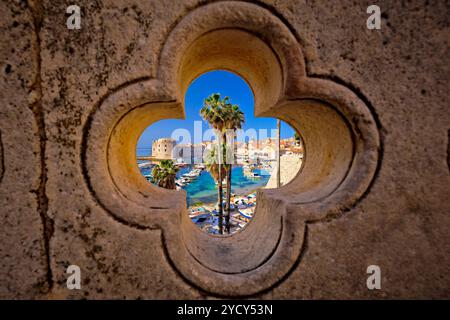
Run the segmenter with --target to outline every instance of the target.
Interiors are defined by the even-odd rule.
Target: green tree
[[[224,139],[230,144],[227,148],[234,148],[234,141],[236,134],[236,130],[241,129],[243,124],[245,121],[244,113],[240,109],[238,105],[234,105],[227,103],[224,107],[224,118],[225,122],[224,126],[226,131],[226,133],[229,137]],[[226,190],[226,203],[225,228],[228,234],[230,232],[230,220],[231,210],[230,206],[231,198],[231,189],[232,169],[234,158],[232,163],[226,163],[226,177],[227,181]]]
[[[301,144],[301,139],[300,135],[296,132],[295,131],[294,137],[295,143],[297,146]]]
[[[176,189],[176,183],[175,185],[176,176],[177,171],[178,173],[179,167],[175,166],[172,160],[162,160],[160,164],[153,167],[152,171],[153,181],[160,187],[168,189]]]
[[[219,149],[222,149],[222,141],[224,133],[225,125],[224,111],[224,107],[227,103],[228,105],[229,97],[221,98],[219,93],[215,93],[206,98],[202,107],[200,113],[204,120],[208,122],[211,127],[215,130],[218,141]],[[217,152],[216,157],[218,158],[216,162],[214,162],[217,166],[218,195],[219,221],[219,233],[223,235],[223,187],[222,183],[223,177],[222,173],[223,167],[223,154]],[[211,169],[214,167],[212,165]]]
[[[238,105],[232,105],[229,101],[229,97],[224,97],[223,100],[218,92],[205,99],[204,104],[200,112],[201,116],[205,119],[216,132],[216,136],[218,139],[219,149],[224,151],[220,154],[216,150],[215,155],[218,159],[215,164],[222,169],[210,167],[212,170],[216,170],[217,174],[218,188],[219,216],[219,232],[223,234],[223,186],[222,182],[225,173],[227,181],[226,204],[226,210],[225,223],[227,232],[230,233],[230,212],[231,190],[231,185],[232,163],[228,163],[224,164],[223,159],[226,159],[227,141],[227,135],[231,135],[228,148],[234,148],[235,131],[241,128],[245,120],[243,112],[240,110]],[[232,161],[233,159],[227,159]]]

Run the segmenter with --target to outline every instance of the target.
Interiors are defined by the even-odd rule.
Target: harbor
[[[218,180],[213,178],[206,165],[193,158],[197,151],[203,153],[212,142],[205,142],[195,145],[177,145],[172,139],[165,138],[153,141],[152,148],[138,150],[137,154],[139,171],[151,183],[156,183],[152,175],[152,169],[161,163],[155,159],[170,159],[174,167],[174,180],[173,189],[186,191],[186,203],[189,216],[198,227],[206,232],[214,234],[220,233],[219,224]],[[231,174],[230,211],[230,234],[243,228],[253,217],[257,203],[256,191],[261,188],[277,188],[277,182],[276,176],[277,166],[275,140],[268,139],[259,141],[253,140],[243,144],[236,143],[236,163],[232,165]],[[294,138],[280,140],[280,149],[282,153],[280,160],[281,165],[280,176],[281,185],[288,183],[297,173],[300,169],[303,156],[303,151]],[[223,192],[223,203],[222,210],[224,218],[228,214],[226,206],[227,180],[224,176],[222,182]]]
[[[187,207],[189,215],[193,222],[201,229],[214,234],[218,234],[218,214],[217,191],[216,182],[203,164],[192,165],[178,164],[179,170],[177,173],[175,182],[178,190],[185,190],[187,197]],[[270,178],[270,170],[272,169],[270,165],[246,165],[235,165],[232,170],[230,217],[231,232],[236,232],[245,226],[252,219],[256,206],[256,190],[266,185]],[[151,171],[154,164],[146,162],[141,162],[138,165],[143,176],[150,182],[152,181]],[[226,186],[226,180],[224,180],[222,185]],[[225,208],[225,200],[222,207]]]

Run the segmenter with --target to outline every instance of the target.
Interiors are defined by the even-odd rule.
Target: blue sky
[[[172,133],[175,129],[182,128],[187,129],[193,137],[194,121],[202,121],[202,129],[204,133],[210,126],[202,120],[199,114],[204,99],[213,93],[220,93],[222,97],[229,96],[231,103],[239,105],[245,116],[245,123],[243,129],[253,128],[257,130],[262,129],[267,129],[269,133],[271,129],[276,129],[276,119],[272,118],[258,118],[254,117],[254,100],[252,91],[245,81],[240,77],[231,72],[218,70],[206,73],[194,80],[191,84],[186,93],[185,102],[186,119],[182,120],[170,119],[158,121],[146,129],[141,136],[138,142],[137,148],[151,148],[152,141],[164,137],[171,137]],[[281,133],[282,138],[293,137],[294,131],[287,123],[282,122]]]

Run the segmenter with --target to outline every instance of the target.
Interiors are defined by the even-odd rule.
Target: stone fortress
[[[240,297],[263,299],[337,299],[450,298],[450,118],[448,92],[449,15],[446,1],[377,1],[381,9],[381,29],[367,30],[367,3],[357,2],[269,0],[245,1],[156,0],[152,1],[76,1],[82,9],[81,29],[69,30],[66,25],[66,0],[1,1],[0,6],[1,41],[0,122],[0,299],[200,299]],[[254,91],[256,116],[279,118],[301,131],[305,149],[302,170],[291,182],[279,188],[259,190],[256,216],[245,229],[227,238],[215,238],[199,230],[187,217],[184,193],[151,186],[139,173],[135,157],[137,139],[145,128],[158,120],[184,117],[183,98],[189,84],[204,72],[225,68],[242,76]],[[378,265],[381,271],[381,290],[369,290],[366,285],[369,265]],[[74,264],[81,268],[81,289],[67,289],[67,268]]]
[[[168,138],[161,138],[152,142],[152,157],[159,159],[173,159],[173,153],[176,142],[174,139]]]

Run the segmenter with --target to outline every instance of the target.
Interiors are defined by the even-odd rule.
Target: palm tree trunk
[[[227,170],[227,184],[226,188],[227,192],[226,197],[226,208],[225,225],[226,231],[229,235],[230,233],[230,215],[231,210],[230,206],[231,198],[231,184],[232,164],[227,165],[228,169]]]
[[[223,180],[222,174],[222,170],[223,166],[222,161],[223,154],[222,150],[221,135],[219,132],[216,136],[217,136],[218,142],[218,165],[219,169],[218,176],[218,189],[219,211],[218,220],[219,233],[223,235],[223,193],[222,178]]]
[[[280,187],[281,183],[281,175],[280,150],[280,141],[281,121],[277,119],[278,139],[277,144],[278,142],[277,151],[277,187]]]
[[[222,181],[222,174],[221,176],[222,165],[219,165],[219,175],[218,190],[219,210],[218,221],[219,233],[222,234],[223,234],[223,207],[222,203],[223,201],[223,197],[222,190],[223,192]]]
[[[226,152],[226,157],[227,163],[225,164],[226,170],[226,179],[227,183],[226,188],[226,194],[225,213],[226,211],[225,218],[225,229],[228,234],[230,233],[230,216],[231,188],[231,175],[232,163],[228,163],[229,160],[228,157],[229,148],[233,146],[233,143],[228,140],[234,141],[233,140],[235,139],[228,139],[226,132],[222,135],[224,140],[227,145]]]

